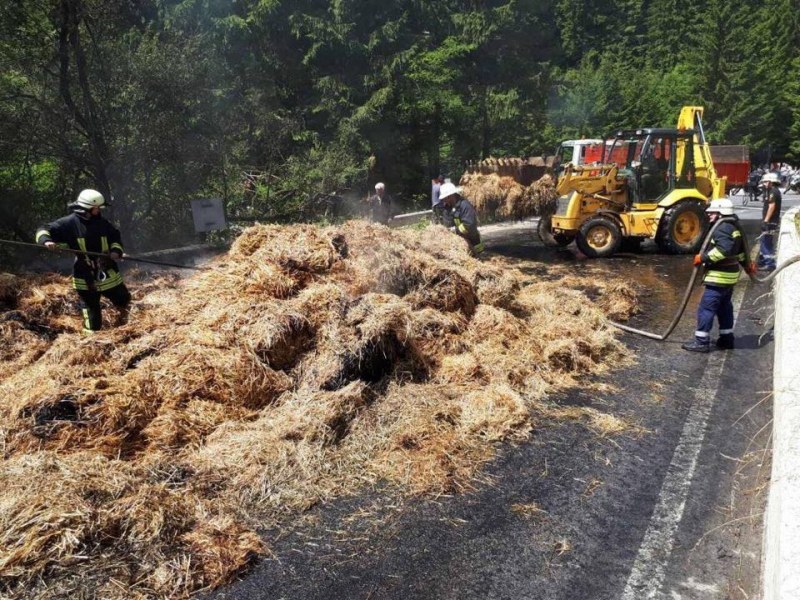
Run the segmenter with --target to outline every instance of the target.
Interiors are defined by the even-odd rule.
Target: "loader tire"
[[[562,233],[553,233],[551,229],[551,221],[552,215],[542,215],[537,226],[537,233],[540,239],[545,246],[554,247],[565,247],[571,243],[574,239],[574,236]]]
[[[661,251],[670,254],[682,254],[695,253],[702,243],[704,235],[708,225],[708,218],[703,204],[696,200],[686,200],[676,204],[665,211],[660,221],[656,238],[656,242]]]
[[[622,238],[622,231],[620,225],[613,217],[599,215],[590,218],[583,223],[576,238],[576,244],[582,253],[591,258],[602,258],[610,256],[618,251]]]

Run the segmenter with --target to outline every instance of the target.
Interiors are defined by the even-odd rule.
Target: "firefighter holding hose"
[[[443,221],[446,227],[455,227],[455,233],[467,241],[471,256],[477,256],[483,252],[484,248],[478,228],[477,214],[471,203],[461,196],[461,189],[451,183],[447,182],[442,184],[440,189],[439,204],[443,210]]]
[[[727,198],[713,199],[706,211],[712,225],[723,216],[726,220],[714,229],[713,235],[704,252],[694,257],[694,266],[704,265],[706,269],[703,281],[706,286],[697,311],[697,326],[693,340],[682,344],[682,348],[687,351],[708,353],[711,347],[710,337],[715,318],[719,325],[719,336],[715,343],[718,349],[733,349],[735,344],[734,339],[734,312],[732,300],[733,288],[739,278],[740,266],[745,268],[748,273],[755,273],[755,266],[749,263],[745,254],[745,245],[741,229],[738,224],[738,218],[734,213],[732,202]]]
[[[69,206],[71,214],[40,228],[36,233],[36,242],[50,249],[55,249],[60,245],[78,252],[73,267],[73,286],[81,300],[84,333],[90,334],[102,328],[101,296],[107,297],[120,312],[118,322],[125,322],[131,296],[123,281],[116,261],[123,259],[124,251],[119,230],[101,215],[101,209],[108,206],[103,195],[95,190],[87,189],[80,192],[76,201]],[[104,256],[86,255],[79,252],[96,253]]]

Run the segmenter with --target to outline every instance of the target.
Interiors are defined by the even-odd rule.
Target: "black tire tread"
[[[691,199],[682,201],[677,203],[665,211],[660,221],[656,238],[656,243],[661,251],[670,254],[687,254],[696,252],[702,243],[703,239],[703,234],[707,226],[708,222],[705,210],[705,205],[698,200]],[[694,210],[699,214],[702,222],[701,231],[696,241],[692,246],[687,248],[679,246],[669,234],[673,227],[674,221],[677,215],[687,210]]]

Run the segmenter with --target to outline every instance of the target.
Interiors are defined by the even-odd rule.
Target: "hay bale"
[[[554,179],[549,175],[545,175],[528,186],[523,186],[511,177],[492,173],[488,174],[468,174],[463,177],[460,183],[464,195],[473,205],[482,221],[503,220],[520,220],[543,214],[553,214],[557,203]]]
[[[547,174],[535,181],[526,189],[523,212],[528,216],[537,215],[551,215],[555,213],[557,207],[558,197],[555,188],[556,183],[551,175]]]
[[[508,385],[490,385],[484,390],[470,393],[463,397],[458,425],[470,435],[478,435],[489,441],[498,441],[509,437],[515,433],[519,437],[524,437],[528,432],[524,430],[528,424],[530,408],[523,398]]]
[[[592,277],[568,279],[554,269],[531,281],[504,260],[477,261],[469,256],[463,241],[440,227],[398,232],[367,222],[349,222],[333,228],[258,226],[244,233],[211,269],[188,278],[145,282],[136,287],[132,322],[87,338],[76,334],[75,296],[65,278],[21,277],[14,311],[1,312],[0,401],[0,483],[6,495],[0,505],[0,556],[5,588],[12,596],[93,593],[115,599],[145,596],[184,598],[207,586],[221,585],[268,548],[255,531],[281,527],[317,503],[380,483],[401,494],[467,490],[482,465],[495,454],[494,442],[525,437],[535,425],[566,418],[542,400],[550,390],[575,384],[576,377],[625,363],[625,352],[608,327],[603,312],[616,310],[610,300],[627,296],[610,281],[591,288]],[[518,192],[512,180],[496,182],[505,199]],[[601,417],[584,416],[600,432]],[[524,198],[502,209],[511,215]]]
[[[623,282],[613,282],[609,284],[602,286],[600,298],[597,302],[598,307],[612,320],[623,321],[627,320],[639,311],[638,293],[628,284]]]
[[[414,309],[429,307],[446,312],[453,312],[458,311],[468,317],[472,315],[478,302],[478,297],[472,284],[456,271],[449,269],[437,268],[428,271],[423,274],[422,282],[418,289],[409,295],[408,299]]]
[[[192,399],[199,399],[249,408],[259,408],[270,404],[292,386],[292,380],[287,374],[273,369],[247,347],[221,347],[206,346],[190,341],[174,346],[154,359],[148,371],[140,373],[139,389],[142,396],[160,404],[179,405]]]
[[[232,245],[230,253],[233,258],[249,258],[254,261],[266,261],[271,262],[285,269],[313,273],[321,273],[329,270],[335,261],[340,257],[339,250],[333,243],[331,238],[318,228],[310,225],[285,227],[276,225],[257,225],[244,231]]]
[[[462,189],[462,195],[470,201],[478,213],[480,219],[484,221],[508,217],[507,197],[521,198],[523,193],[523,187],[511,177],[492,174],[475,174],[462,178],[459,185]]]
[[[264,553],[265,545],[256,534],[229,517],[217,517],[199,523],[192,531],[183,535],[180,541],[187,545],[193,556],[199,557],[199,567],[196,567],[200,575],[197,586],[214,588],[232,580],[234,576],[255,560],[257,556]]]
[[[508,309],[513,306],[521,285],[518,277],[507,269],[484,264],[481,269],[475,271],[472,277],[472,284],[477,293],[477,297],[480,303]]]
[[[436,379],[443,383],[464,383],[476,381],[482,379],[481,363],[477,356],[471,352],[466,352],[461,354],[449,355],[444,356],[441,360],[441,365],[436,372]]]

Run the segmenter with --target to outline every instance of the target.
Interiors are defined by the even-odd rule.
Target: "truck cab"
[[[560,177],[567,165],[580,166],[587,164],[600,163],[603,158],[604,140],[600,139],[581,139],[579,140],[567,140],[560,143],[554,154],[554,160],[553,167],[556,177]]]

